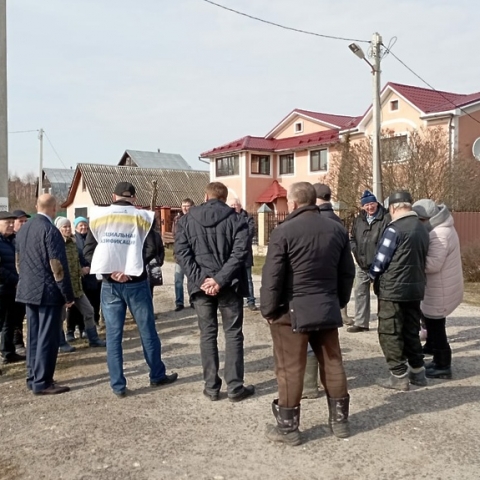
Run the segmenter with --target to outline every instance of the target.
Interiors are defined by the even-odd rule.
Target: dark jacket
[[[268,319],[276,319],[289,310],[292,329],[300,332],[342,327],[341,310],[349,301],[355,275],[355,270],[347,233],[342,225],[322,215],[316,206],[306,206],[293,211],[280,226],[274,229],[271,235],[266,260],[262,274],[261,300],[260,307],[262,315]]]
[[[61,305],[74,301],[74,296],[68,266],[64,241],[60,232],[45,215],[38,214],[24,225],[23,225],[16,237],[16,252],[19,275],[19,281],[17,289],[16,300],[22,303],[36,305]]]
[[[361,269],[365,270],[369,269],[374,259],[378,243],[386,227],[391,220],[390,215],[382,205],[378,204],[378,213],[370,224],[368,225],[366,212],[362,210],[353,223],[350,238],[351,249],[357,263]]]
[[[7,237],[0,235],[0,295],[15,295],[15,293],[19,277],[16,269],[15,258],[15,235],[13,234]]]
[[[133,276],[125,283],[133,283],[145,280],[147,279],[146,265],[157,255],[157,244],[154,231],[155,231],[155,220],[144,242],[142,253],[144,269],[141,275],[137,277]],[[86,261],[91,264],[97,244],[97,242],[91,231],[89,229],[83,251]],[[118,205],[131,206],[131,203],[123,200],[120,200],[112,203]],[[103,281],[109,281],[107,282],[118,283],[111,279],[110,275],[103,275]]]
[[[223,202],[213,198],[202,205],[190,208],[189,213],[181,218],[177,225],[174,248],[177,261],[184,271],[188,280],[188,288],[190,295],[201,291],[201,286],[206,278],[213,278],[221,288],[234,287],[241,296],[248,296],[248,288],[245,265],[245,261],[248,253],[248,227],[243,217],[235,213],[235,211]]]
[[[426,281],[425,266],[429,243],[429,235],[427,230],[414,213],[400,218],[389,224],[388,228],[394,228],[398,238],[395,252],[386,271],[380,276],[379,291],[378,295],[379,299],[397,302],[419,301],[423,300]]]
[[[241,215],[247,223],[248,227],[248,242],[247,247],[248,253],[245,261],[245,265],[248,269],[254,265],[253,256],[253,249],[252,247],[253,243],[253,239],[255,232],[255,222],[253,217],[249,215],[246,211],[242,209],[239,215]]]
[[[334,212],[331,202],[328,203],[325,203],[317,206],[320,212],[320,213],[326,217],[336,221],[342,224],[343,226],[343,223],[339,216]]]
[[[90,263],[86,259],[83,252],[86,239],[88,234],[80,234],[79,232],[75,232],[75,240],[78,251],[80,262],[81,267],[90,267]],[[95,274],[87,274],[82,277],[82,286],[85,291],[92,290],[96,290],[98,287],[98,281]]]

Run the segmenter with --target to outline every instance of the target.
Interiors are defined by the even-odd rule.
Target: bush
[[[480,282],[480,241],[476,241],[467,245],[461,249],[463,269],[463,273],[465,282]]]

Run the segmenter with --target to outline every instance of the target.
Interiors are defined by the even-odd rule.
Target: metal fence
[[[480,212],[453,212],[452,215],[454,219],[454,225],[459,237],[461,248],[471,243],[480,242]]]

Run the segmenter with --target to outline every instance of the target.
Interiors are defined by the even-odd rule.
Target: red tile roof
[[[205,152],[201,154],[201,157],[210,157],[225,153],[231,153],[248,150],[276,152],[283,151],[290,151],[335,143],[339,141],[338,130],[330,130],[303,135],[281,139],[267,139],[260,137],[247,136],[229,143]]]
[[[436,113],[455,109],[457,107],[461,107],[475,102],[480,101],[480,92],[469,94],[460,94],[442,91],[437,91],[425,88],[406,85],[389,82],[385,88],[389,86],[395,90],[418,108],[425,113]]]
[[[261,203],[268,203],[272,202],[278,198],[286,198],[287,194],[286,189],[279,184],[277,180],[274,180],[270,186],[257,198],[256,202]]]

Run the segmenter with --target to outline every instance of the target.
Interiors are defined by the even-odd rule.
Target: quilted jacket
[[[15,242],[14,244],[15,235],[11,235],[7,237],[0,235],[0,295],[14,295],[18,281],[18,274],[16,270],[15,259]]]
[[[423,314],[430,318],[444,318],[451,314],[460,304],[463,298],[463,276],[459,240],[457,233],[454,227],[454,221],[452,216],[445,205],[440,205],[440,212],[429,220],[429,226],[431,230],[429,234],[429,247],[426,262],[426,273],[427,279],[424,299],[421,306]]]
[[[74,296],[68,266],[64,241],[60,232],[45,215],[38,214],[24,225],[17,234],[16,245],[17,264],[19,273],[19,281],[17,289],[16,300],[22,303],[36,305],[61,305],[74,301]]]

